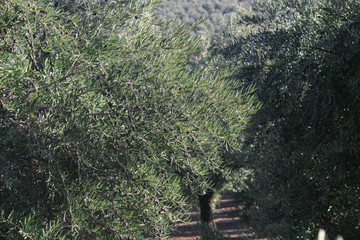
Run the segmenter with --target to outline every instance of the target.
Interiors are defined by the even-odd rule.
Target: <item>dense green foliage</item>
[[[204,22],[195,29],[195,33],[205,38],[210,38],[208,37],[216,32],[221,31],[230,24],[232,19],[240,5],[244,6],[248,6],[251,0],[241,0],[237,1],[229,0],[190,0],[186,1],[172,0],[164,0],[162,4],[157,11],[159,16],[165,19],[170,20],[176,17],[184,24],[192,25],[197,19],[202,16],[204,18]]]
[[[245,34],[241,33],[224,38],[226,47],[222,48],[217,45],[212,49],[219,68],[231,68],[236,70],[233,78],[248,84],[256,84],[257,89],[256,94],[264,105],[252,118],[251,125],[246,131],[245,144],[242,150],[232,156],[239,161],[239,167],[252,170],[253,174],[247,189],[240,194],[240,200],[247,204],[251,225],[260,235],[277,239],[296,239],[313,238],[320,227],[326,229],[331,239],[338,234],[342,234],[345,239],[360,239],[360,233],[360,138],[360,5],[359,0],[267,0],[254,5],[254,14],[243,17],[238,29],[248,26],[254,29]]]
[[[180,219],[185,211],[185,198],[191,194],[198,194],[209,186],[211,177],[215,175],[227,175],[222,160],[223,147],[239,148],[239,136],[251,113],[255,112],[254,98],[240,91],[240,86],[235,82],[223,81],[228,73],[204,66],[194,67],[190,57],[200,51],[201,41],[191,35],[193,28],[158,19],[154,14],[158,1],[55,1],[54,5],[47,1],[4,0],[0,4],[0,206],[0,238],[11,239],[140,239],[145,236],[162,237],[167,235],[172,223]]]
[[[181,220],[187,210],[186,199],[197,196],[227,178],[235,188],[240,186],[239,200],[246,206],[251,225],[259,235],[276,239],[308,239],[314,237],[319,228],[325,228],[331,239],[339,233],[346,239],[360,239],[360,124],[360,2],[356,0],[264,0],[254,4],[252,13],[242,15],[238,27],[223,35],[212,45],[210,61],[197,64],[191,61],[201,51],[202,41],[192,33],[206,29],[217,31],[222,17],[236,9],[231,1],[166,1],[161,8],[157,0],[135,1],[108,1],[42,0],[36,1],[2,0],[0,7],[0,239],[141,239],[145,237],[166,238],[175,221]],[[201,15],[205,17],[204,28],[191,23]],[[157,15],[170,19],[173,14],[186,24],[162,20]],[[258,111],[256,97],[264,106]],[[243,131],[250,118],[251,124]]]

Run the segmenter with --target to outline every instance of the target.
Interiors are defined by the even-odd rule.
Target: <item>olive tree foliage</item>
[[[240,92],[237,82],[224,81],[227,72],[205,67],[194,67],[189,58],[200,51],[201,41],[190,35],[194,28],[160,20],[153,14],[158,1],[41,1],[3,0],[0,4],[0,104],[0,236],[6,239],[140,239],[146,236],[166,238],[173,223],[181,219],[186,210],[184,193],[197,194],[211,185],[210,177],[216,174],[226,174],[221,158],[223,146],[239,147],[238,135],[257,106],[255,99],[251,94]]]
[[[360,195],[359,178],[360,162],[359,156],[360,146],[360,101],[359,97],[360,81],[360,2],[355,0],[342,1],[334,0],[276,0],[266,0],[253,4],[253,13],[241,16],[239,22],[239,29],[248,28],[247,34],[241,33],[225,36],[222,42],[212,48],[213,58],[219,68],[232,68],[235,72],[232,78],[247,84],[256,84],[256,94],[264,106],[251,119],[249,127],[246,131],[244,147],[233,156],[239,167],[253,171],[252,177],[248,182],[248,188],[240,193],[238,198],[248,206],[247,212],[254,230],[260,235],[277,239],[302,239],[313,238],[319,228],[325,228],[331,239],[338,234],[343,235],[344,239],[358,239],[360,235]]]

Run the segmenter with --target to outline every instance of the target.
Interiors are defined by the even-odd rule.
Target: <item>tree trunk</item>
[[[208,224],[209,226],[213,224],[213,213],[211,205],[212,199],[214,195],[215,192],[214,189],[210,189],[206,190],[205,194],[199,196],[200,213],[200,217],[201,223]]]

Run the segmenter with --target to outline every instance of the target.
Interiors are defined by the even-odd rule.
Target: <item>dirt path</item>
[[[217,229],[221,231],[226,237],[226,239],[254,239],[253,234],[246,224],[242,223],[238,214],[233,214],[237,211],[241,211],[241,207],[237,205],[230,195],[224,195],[220,201],[214,212],[214,219]],[[187,223],[183,223],[178,225],[177,232],[171,233],[171,240],[191,240],[200,239],[200,235],[197,229],[197,225],[199,222],[199,212],[192,212],[190,215],[191,221]]]

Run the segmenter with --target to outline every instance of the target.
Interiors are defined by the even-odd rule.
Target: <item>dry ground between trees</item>
[[[222,232],[226,239],[238,239],[267,240],[263,239],[255,238],[253,233],[247,224],[243,223],[240,218],[241,214],[242,207],[238,206],[230,194],[224,194],[223,196],[217,205],[214,214],[214,221],[218,230]],[[175,240],[191,240],[200,239],[200,234],[198,231],[197,225],[199,222],[199,212],[193,211],[189,216],[191,220],[188,222],[179,224],[177,231],[172,233],[170,239]]]

